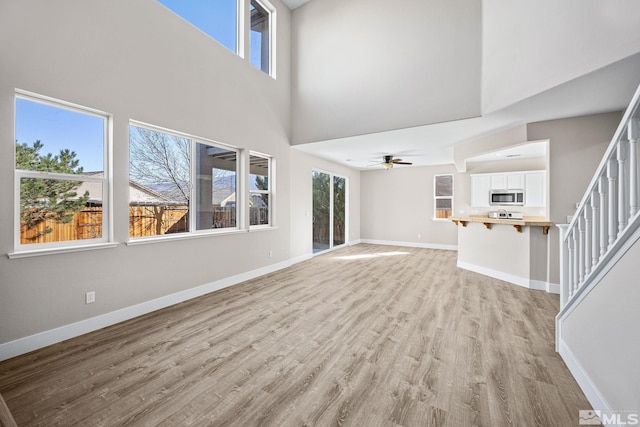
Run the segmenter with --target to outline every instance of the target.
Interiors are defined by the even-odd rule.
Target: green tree
[[[53,220],[59,223],[69,223],[73,218],[74,214],[84,207],[89,198],[89,193],[85,192],[83,196],[78,196],[76,191],[82,182],[57,179],[37,178],[22,178],[20,184],[20,203],[21,221],[29,228],[33,228],[46,221]],[[16,169],[29,171],[48,172],[67,174],[81,174],[83,170],[76,158],[76,153],[67,149],[61,150],[58,155],[39,153],[44,145],[38,140],[31,145],[16,142]],[[52,232],[51,228],[47,227],[42,234]]]

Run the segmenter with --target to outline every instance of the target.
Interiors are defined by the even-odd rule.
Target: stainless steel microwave
[[[520,206],[524,205],[524,190],[491,190],[490,192],[489,201],[490,205],[499,205],[516,206]]]

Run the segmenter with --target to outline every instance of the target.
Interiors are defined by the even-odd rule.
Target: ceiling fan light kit
[[[405,162],[401,160],[403,159],[394,159],[392,155],[386,155],[384,156],[383,157],[383,161],[382,165],[386,170],[393,168],[393,166],[397,164],[402,165],[412,165],[412,163],[410,162]]]

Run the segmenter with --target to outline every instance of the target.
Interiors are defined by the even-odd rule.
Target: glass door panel
[[[313,171],[313,254],[330,248],[330,225],[331,217],[330,213],[331,203],[330,175],[323,172]]]
[[[333,176],[333,246],[338,246],[345,243],[345,234],[346,228],[345,217],[346,211],[345,207],[346,187],[345,189],[346,179],[338,176]]]

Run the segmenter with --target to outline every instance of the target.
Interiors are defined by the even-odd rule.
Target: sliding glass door
[[[313,190],[313,252],[315,253],[338,246],[342,245],[346,243],[346,178],[328,173],[315,170],[312,172]]]

